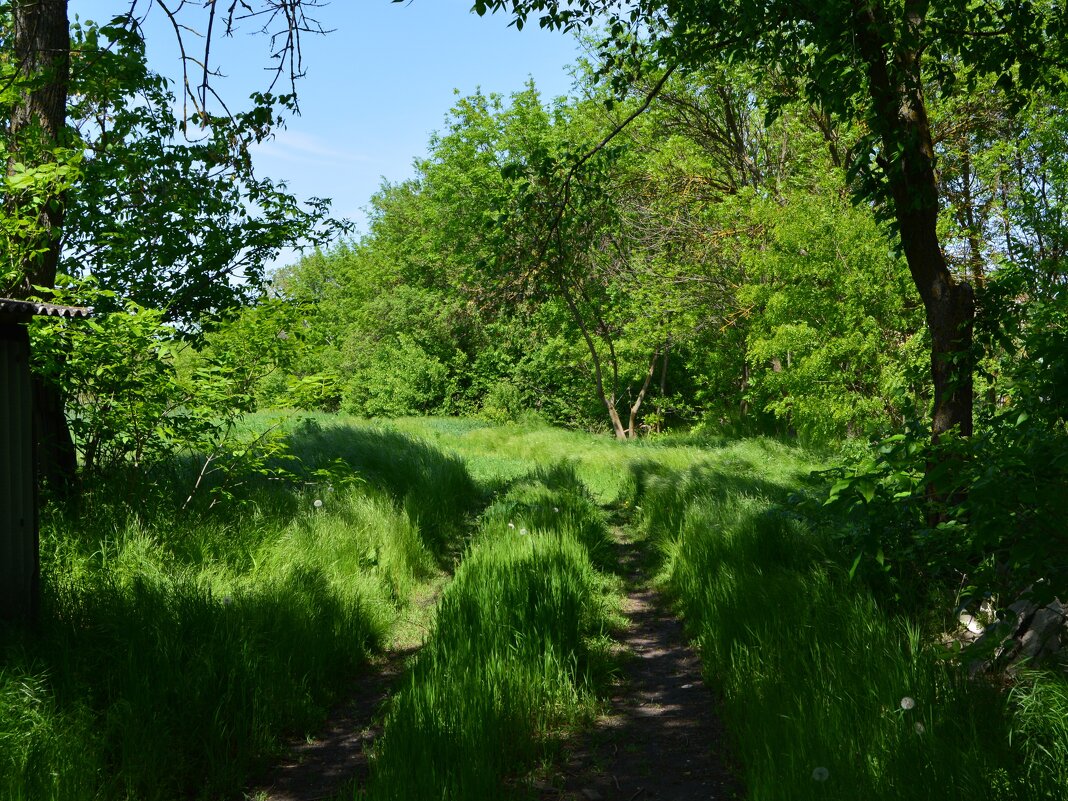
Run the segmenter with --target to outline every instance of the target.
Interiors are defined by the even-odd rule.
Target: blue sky
[[[412,159],[425,153],[429,133],[442,127],[444,116],[457,99],[454,90],[466,95],[476,91],[507,93],[518,91],[531,76],[546,98],[568,93],[572,80],[568,71],[581,53],[577,42],[569,36],[532,27],[517,32],[503,15],[480,17],[470,12],[471,0],[413,0],[404,4],[380,0],[333,0],[320,9],[309,10],[331,33],[325,37],[309,36],[303,41],[307,75],[298,85],[301,116],[290,119],[286,128],[256,153],[257,169],[264,175],[284,180],[298,197],[322,196],[334,199],[334,214],[363,223],[362,209],[384,178],[396,182],[412,175]],[[218,44],[212,53],[227,79],[219,84],[227,101],[236,109],[253,89],[265,90],[270,76],[262,70],[269,62],[267,41],[248,30]],[[158,8],[153,8],[145,24],[151,64],[158,72],[177,78],[179,65],[173,32]],[[70,14],[100,22],[128,7],[127,0],[70,0]],[[190,22],[204,18],[201,9],[186,10]]]

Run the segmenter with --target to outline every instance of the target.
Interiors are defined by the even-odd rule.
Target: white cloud
[[[273,138],[257,146],[254,150],[254,155],[262,158],[306,164],[334,165],[341,164],[361,164],[373,162],[371,158],[361,153],[340,148],[319,136],[291,130],[279,130]]]

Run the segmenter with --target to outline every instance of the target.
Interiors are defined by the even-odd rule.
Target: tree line
[[[679,427],[795,433],[821,441],[868,435],[881,442],[875,454],[841,468],[830,495],[856,517],[861,548],[883,572],[891,551],[924,575],[1026,563],[1016,584],[1068,570],[1068,561],[1045,551],[1063,494],[1068,367],[1064,296],[1068,172],[1063,9],[1048,0],[1025,4],[774,4],[584,0],[564,6],[544,0],[476,2],[475,9],[590,36],[589,55],[570,98],[543,98],[532,84],[507,97],[477,94],[457,101],[407,181],[385,184],[372,200],[368,231],[358,239],[318,201],[300,205],[282,186],[255,174],[248,154],[297,102],[293,92],[256,94],[242,112],[212,102],[210,43],[181,88],[193,111],[180,118],[171,86],[147,67],[137,7],[101,25],[67,23],[65,1],[26,2],[0,8],[4,79],[4,294],[93,303],[102,316],[90,327],[45,320],[35,325],[41,395],[55,395],[54,443],[57,487],[81,455],[82,472],[194,450],[220,455],[253,452],[232,444],[240,414],[262,406],[340,410],[361,415],[480,414],[496,420],[533,419],[609,431],[620,440]],[[291,42],[315,28],[298,0],[268,0],[247,10]],[[269,278],[264,267],[281,249],[303,241],[321,248]],[[241,17],[206,4],[207,20],[234,26]],[[300,75],[288,47],[279,65],[284,83]],[[1011,494],[995,490],[996,479],[1016,482]]]

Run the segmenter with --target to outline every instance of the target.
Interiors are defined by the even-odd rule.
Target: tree
[[[185,137],[173,110],[178,104],[167,80],[148,69],[143,38],[122,18],[106,25],[78,24],[74,30],[73,94],[68,113],[84,147],[79,180],[67,194],[69,219],[63,233],[61,270],[71,276],[90,275],[119,298],[118,308],[125,300],[165,312],[165,319],[193,331],[205,316],[223,314],[255,297],[264,284],[264,268],[283,248],[322,244],[346,226],[327,217],[328,201],[315,198],[302,205],[282,185],[256,174],[247,150],[282,123],[281,113],[292,106],[292,97],[258,94],[250,110],[219,118],[201,132]]]
[[[6,290],[21,297],[34,293],[33,287],[51,288],[54,284],[72,170],[78,166],[81,142],[68,125],[68,97],[72,84],[72,42],[66,0],[12,0],[0,3],[0,77],[3,81],[0,107],[7,182],[4,211],[8,264],[14,258],[21,259],[21,269],[5,276]],[[97,35],[78,41],[79,61],[91,70],[103,61],[112,68],[117,65],[107,50],[117,46],[136,56],[114,75],[122,85],[108,95],[112,103],[123,94],[149,88],[147,71],[136,60],[142,15],[156,6],[172,21],[181,51],[186,112],[180,126],[187,132],[191,122],[212,133],[218,128],[235,140],[238,157],[248,160],[247,146],[267,136],[279,122],[274,106],[295,104],[295,95],[254,94],[252,111],[233,115],[211,84],[217,73],[210,56],[214,36],[232,33],[239,24],[253,22],[270,37],[276,69],[270,89],[286,74],[291,86],[302,73],[299,44],[301,33],[322,31],[316,22],[305,15],[305,8],[319,5],[313,0],[262,0],[256,3],[233,3],[223,12],[212,2],[204,4],[206,24],[202,55],[194,56],[186,45],[190,24],[182,21],[194,4],[179,3],[174,9],[161,0],[134,0],[105,27],[110,42]],[[217,158],[234,158],[233,146],[215,154]],[[199,82],[192,81],[190,65],[197,67]],[[105,83],[97,79],[97,90]],[[36,218],[35,227],[26,223]]]
[[[72,82],[71,35],[66,0],[14,0],[0,4],[0,80],[4,81],[0,97],[0,150],[6,159],[4,208],[0,228],[5,248],[2,291],[20,297],[45,294],[55,287],[64,223],[71,188],[80,182],[79,169],[84,145],[66,123]],[[255,95],[252,111],[233,115],[212,87],[211,78],[217,74],[209,57],[217,23],[229,33],[242,21],[255,21],[271,36],[277,67],[275,82],[287,72],[291,83],[300,75],[299,35],[318,27],[306,18],[301,0],[261,0],[257,4],[234,3],[221,13],[214,2],[204,4],[207,21],[203,55],[196,59],[188,54],[178,14],[189,4],[180,3],[173,9],[163,0],[143,4],[158,7],[172,21],[183,55],[184,89],[195,110],[180,122],[184,131],[192,121],[212,133],[222,131],[230,146],[215,151],[214,158],[238,165],[247,162],[249,144],[265,137],[278,121],[274,113],[276,99],[269,94]],[[40,470],[58,487],[70,486],[76,469],[74,450],[64,416],[64,401],[55,385],[38,381],[35,406],[38,417],[38,441]],[[139,39],[140,2],[134,0],[109,26],[113,39],[97,54],[90,48],[78,54],[91,67],[113,44],[126,45]],[[135,80],[119,89],[143,88],[144,70],[119,71],[120,80]],[[285,206],[278,193],[260,186],[264,191],[252,201],[266,205]],[[198,287],[203,293],[226,276],[208,273],[208,285]],[[194,86],[190,80],[189,63],[199,66],[200,82]]]
[[[4,92],[2,98],[5,112],[4,149],[6,157],[5,217],[23,223],[4,227],[12,234],[7,237],[9,263],[13,256],[22,261],[18,274],[7,276],[8,290],[21,298],[31,294],[33,285],[54,286],[64,208],[61,198],[65,182],[47,180],[57,174],[61,162],[73,158],[63,147],[71,142],[65,127],[67,98],[70,76],[69,35],[65,0],[16,0],[9,7],[0,6],[0,21],[3,25],[2,42],[11,55],[3,61]]]
[[[467,282],[484,306],[556,303],[584,346],[583,366],[618,439],[636,436],[638,418],[668,338],[670,314],[648,294],[637,291],[646,276],[619,232],[623,148],[600,149],[579,176],[572,175],[574,161],[590,148],[601,122],[579,104],[558,103],[546,109],[533,86],[512,96],[510,105],[479,95],[463,99],[453,112],[451,131],[433,143],[431,158],[423,166],[426,187],[451,233],[443,248],[458,254],[477,253],[469,265]]]
[[[77,158],[65,121],[70,77],[70,42],[65,0],[16,0],[9,6],[0,6],[3,42],[10,55],[2,61],[4,89],[0,99],[7,124],[3,144],[7,163],[2,226],[6,247],[4,291],[23,299],[37,293],[37,287],[54,288],[65,209],[64,199]],[[38,463],[57,488],[69,486],[76,468],[74,449],[63,413],[63,401],[54,385],[34,379],[35,426],[37,434]]]
[[[966,89],[985,76],[991,75],[1014,103],[1026,102],[1028,90],[1063,83],[1068,54],[1068,16],[1051,0],[1024,3],[908,0],[901,2],[846,0],[812,3],[789,0],[643,0],[627,4],[616,0],[475,0],[475,11],[509,9],[518,28],[535,14],[543,27],[572,30],[608,23],[601,49],[605,70],[620,87],[642,66],[697,69],[723,59],[753,63],[794,83],[816,107],[839,119],[860,122],[868,128],[863,146],[854,148],[849,168],[861,188],[860,196],[879,204],[893,222],[915,286],[923,302],[932,345],[931,370],[934,392],[932,435],[936,439],[953,429],[966,436],[972,432],[972,334],[975,306],[972,284],[950,271],[938,232],[939,189],[936,177],[936,156],[925,93],[932,86],[946,95]]]

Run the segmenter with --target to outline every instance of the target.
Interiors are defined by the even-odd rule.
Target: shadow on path
[[[367,666],[367,672],[356,679],[349,698],[330,712],[324,729],[315,738],[294,744],[284,760],[272,768],[269,774],[251,790],[246,791],[245,798],[251,801],[319,801],[333,796],[346,786],[365,786],[368,778],[370,747],[381,733],[382,726],[378,712],[391,693],[411,656],[420,648],[416,644],[391,651]]]
[[[641,561],[641,547],[617,530],[620,564],[627,583],[627,598],[624,612],[630,623],[620,640],[629,653],[624,664],[622,682],[615,688],[607,714],[574,746],[564,770],[563,788],[541,787],[541,799],[649,801],[709,801],[741,797],[740,787],[728,766],[725,734],[718,718],[715,698],[702,681],[700,660],[688,645],[682,625],[668,610],[666,600],[648,586]]]

